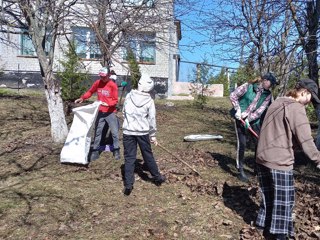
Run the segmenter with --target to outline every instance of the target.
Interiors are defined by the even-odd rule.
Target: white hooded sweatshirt
[[[155,118],[156,113],[155,106],[154,102],[149,93],[142,92],[137,90],[132,90],[126,96],[123,108],[124,121],[123,124],[123,134],[130,135],[145,135],[149,134],[150,137],[155,136],[156,132],[156,116]]]

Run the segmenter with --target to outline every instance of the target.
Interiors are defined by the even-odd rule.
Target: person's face
[[[266,79],[263,79],[262,84],[262,85],[265,90],[269,90],[270,89],[272,85],[270,81]]]
[[[104,76],[100,76],[100,78],[103,82],[107,82],[109,79],[108,75]]]
[[[298,101],[302,104],[305,105],[309,104],[311,101],[312,96],[310,92],[307,90],[303,90],[301,93]]]

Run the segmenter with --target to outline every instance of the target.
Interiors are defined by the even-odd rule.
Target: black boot
[[[125,196],[129,196],[131,193],[133,189],[133,187],[125,187],[123,191],[123,193]]]
[[[90,156],[89,159],[90,162],[98,159],[99,157],[99,151],[94,150],[94,151],[91,152],[89,156]]]
[[[239,168],[239,177],[240,181],[247,183],[248,182],[248,178],[245,173],[243,169],[244,168]]]
[[[162,186],[160,185],[166,181],[166,177],[164,175],[160,175],[160,177],[159,177],[154,180],[155,185],[158,186]]]
[[[285,234],[276,234],[275,237],[276,240],[286,240],[287,239],[287,235]]]

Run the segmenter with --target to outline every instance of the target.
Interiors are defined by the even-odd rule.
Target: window
[[[28,32],[23,32],[21,35],[21,55],[28,56],[36,56],[36,52],[35,51],[34,46],[30,37],[27,33]]]
[[[27,31],[24,31],[21,35],[21,46],[20,50],[21,50],[20,54],[24,56],[35,56],[37,55],[33,44],[31,38],[28,34]],[[51,41],[51,37],[49,36],[47,36],[47,38],[45,42],[45,49],[46,55],[48,55],[50,47]]]
[[[99,45],[96,40],[95,34],[92,29],[91,29],[87,27],[74,27],[72,29],[73,31],[73,35],[75,43],[77,55],[82,58],[91,59],[101,58],[102,56]]]
[[[149,7],[151,8],[155,6],[155,1],[153,0],[123,0],[124,5],[126,6],[137,7],[142,6]]]
[[[155,57],[156,53],[155,48],[156,48],[155,39],[155,34],[153,33],[147,33],[143,34],[139,34],[138,36],[131,37],[127,37],[127,43],[128,45],[132,50],[138,62],[143,63],[155,63]],[[128,57],[127,50],[124,50],[123,60],[128,60]]]

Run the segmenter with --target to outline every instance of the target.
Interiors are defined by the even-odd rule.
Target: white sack
[[[61,152],[60,157],[60,163],[67,163],[88,164],[89,161],[88,156],[90,148],[92,132],[97,115],[99,107],[101,103],[99,100],[93,103],[85,106],[78,107],[73,109],[74,116],[72,124],[66,140]]]

